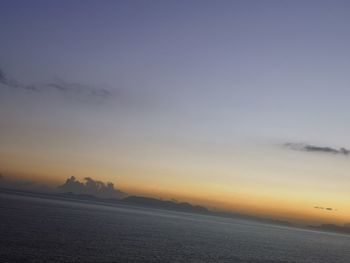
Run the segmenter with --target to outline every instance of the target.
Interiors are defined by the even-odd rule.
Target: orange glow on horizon
[[[292,193],[284,193],[279,189],[275,189],[270,192],[262,191],[262,189],[254,188],[249,191],[245,188],[241,189],[239,186],[227,188],[208,183],[195,183],[191,181],[182,183],[178,180],[167,181],[155,176],[150,181],[144,180],[129,179],[135,177],[136,171],[127,170],[118,172],[118,176],[107,171],[98,173],[94,170],[82,172],[78,169],[63,168],[58,166],[41,166],[28,163],[29,164],[20,166],[6,165],[1,164],[3,168],[2,173],[9,176],[12,180],[30,180],[53,186],[57,186],[63,184],[66,179],[73,175],[80,180],[89,176],[97,180],[113,182],[118,189],[133,195],[141,195],[158,198],[167,199],[175,199],[181,202],[187,202],[204,206],[210,209],[233,212],[290,221],[294,223],[306,224],[313,223],[327,223],[344,224],[350,222],[350,212],[348,208],[346,210],[346,200],[336,199],[333,202],[340,205],[337,211],[318,210],[313,207],[319,204],[313,200],[323,200],[323,198],[317,193],[313,195],[312,192],[291,194]],[[94,174],[104,174],[104,176],[95,177]],[[28,171],[34,171],[29,174]],[[112,178],[118,178],[116,181]]]

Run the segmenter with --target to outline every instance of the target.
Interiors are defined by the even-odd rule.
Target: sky
[[[2,174],[15,180],[31,180],[54,186],[62,184],[66,178],[73,176],[81,180],[86,177],[113,183],[124,192],[163,198],[173,198],[220,209],[301,222],[346,224],[350,222],[350,153],[350,117],[349,113],[350,81],[350,3],[346,1],[62,1],[4,1],[0,2],[0,170]]]

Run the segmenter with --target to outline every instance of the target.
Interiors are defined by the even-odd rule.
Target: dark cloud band
[[[346,156],[350,154],[350,150],[349,150],[345,148],[340,148],[338,149],[330,147],[317,146],[308,144],[296,143],[286,143],[283,145],[287,148],[294,150],[309,152],[321,153],[336,154],[340,155],[344,155]]]
[[[314,208],[316,209],[323,210],[331,211],[335,210],[335,209],[328,207],[315,206]]]
[[[14,79],[10,78],[0,69],[0,83],[4,85],[9,88],[15,88],[24,90],[41,92],[48,91],[54,91],[59,93],[64,94],[75,96],[79,95],[80,96],[93,97],[103,99],[107,98],[112,97],[113,93],[111,90],[106,89],[102,88],[98,88],[78,83],[70,83],[60,80],[56,80],[50,83],[38,85],[29,85],[23,84]]]

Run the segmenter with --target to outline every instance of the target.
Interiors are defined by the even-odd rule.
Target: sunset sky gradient
[[[350,149],[350,119],[349,109],[350,87],[350,2],[346,1],[0,1],[0,68],[4,76],[0,82],[0,172],[14,179],[30,180],[54,186],[63,183],[66,178],[73,175],[80,179],[89,176],[98,180],[115,182],[116,186],[126,192],[164,198],[174,198],[214,208],[285,219],[295,222],[331,223],[344,224],[350,222],[350,155],[324,151],[309,151],[286,146],[291,144]],[[315,209],[316,205],[333,209]]]

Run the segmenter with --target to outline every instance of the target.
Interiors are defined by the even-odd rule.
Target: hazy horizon
[[[350,222],[350,174],[350,118],[348,111],[350,72],[349,46],[350,42],[350,2],[343,1],[106,1],[102,4],[96,1],[2,1],[0,5],[0,28],[2,35],[0,48],[0,173],[12,180],[27,180],[54,187],[58,186],[71,176],[81,180],[86,177],[105,182],[112,182],[121,191],[160,198],[173,198],[198,204],[237,212],[283,219],[294,222],[329,223],[343,225]]]
[[[243,215],[260,217],[261,218],[269,218],[275,220],[281,220],[295,225],[306,226],[310,225],[335,224],[341,226],[349,226],[349,221],[332,221],[327,218],[313,218],[295,217],[283,212],[278,213],[249,209],[250,207],[245,208],[242,203],[235,206],[228,200],[217,200],[208,198],[194,197],[191,196],[168,193],[154,192],[125,187],[120,188],[119,184],[115,185],[115,182],[105,181],[101,181],[95,178],[87,177],[81,178],[77,178],[74,176],[69,177],[62,181],[55,183],[43,181],[33,181],[31,177],[0,174],[0,188],[2,187],[17,190],[31,191],[41,193],[55,194],[56,193],[67,193],[84,194],[98,197],[103,199],[106,198],[115,198],[119,199],[124,197],[136,195],[177,202],[189,202],[193,205],[200,205],[214,212],[220,212],[237,213]],[[76,190],[61,187],[73,178],[77,183],[82,184],[86,187],[90,180],[94,184],[90,190],[80,192]],[[112,191],[116,192],[111,195],[107,194],[107,195],[94,192],[95,188],[100,187],[99,184],[102,184],[102,190],[105,190],[108,184],[112,184]],[[314,206],[313,209],[322,210],[325,214],[329,214],[339,211],[335,208],[319,206]],[[262,204],[263,207],[267,205],[266,204]]]

